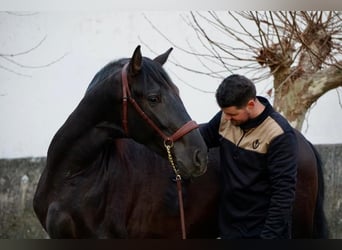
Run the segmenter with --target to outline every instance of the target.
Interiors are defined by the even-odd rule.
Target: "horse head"
[[[112,104],[104,108],[109,112],[104,112],[102,123],[109,127],[115,128],[117,137],[129,137],[146,146],[166,158],[171,156],[167,154],[166,145],[171,146],[173,160],[181,176],[186,178],[199,176],[205,172],[207,164],[207,147],[197,127],[190,117],[185,108],[179,95],[178,89],[168,76],[162,66],[167,60],[172,48],[152,60],[141,55],[140,45],[135,50],[131,58],[118,60],[115,70],[113,66],[110,75],[108,68],[104,70],[109,77],[104,77],[99,75],[94,77],[108,83],[102,86],[110,86],[111,90],[107,89],[106,95],[102,94],[102,99],[111,98]],[[97,87],[92,81],[88,89],[87,94]],[[122,114],[114,119],[114,112]],[[114,106],[120,107],[113,112]],[[118,131],[120,131],[121,136],[118,136]],[[116,69],[119,65],[120,69]]]

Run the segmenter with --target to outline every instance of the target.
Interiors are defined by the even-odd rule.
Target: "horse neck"
[[[96,91],[91,92],[83,98],[80,103],[68,118],[61,128],[57,131],[50,145],[48,152],[48,158],[53,161],[62,159],[74,148],[78,146],[92,148],[92,144],[94,144],[94,140],[97,140],[95,144],[97,144],[104,140],[110,135],[110,131],[103,128],[98,130],[97,126],[102,124],[104,119],[106,116],[106,107],[112,105],[109,109],[113,111],[111,113],[113,121],[113,125],[119,128],[121,127],[121,114],[120,110],[121,106],[121,98],[118,97],[114,106],[113,102],[109,103],[107,98]],[[75,158],[80,158],[76,154]],[[97,134],[99,138],[95,138]],[[118,90],[116,93],[120,93]],[[99,95],[102,98],[98,98]]]

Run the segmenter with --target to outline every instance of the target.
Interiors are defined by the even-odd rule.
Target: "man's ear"
[[[247,108],[251,110],[255,107],[256,103],[257,102],[253,99],[252,99],[250,100],[249,100],[246,106]]]

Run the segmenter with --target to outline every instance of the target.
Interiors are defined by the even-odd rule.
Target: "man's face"
[[[251,119],[250,111],[248,105],[244,106],[246,107],[240,108],[235,107],[237,106],[232,106],[221,109],[224,115],[224,119],[229,120],[230,120],[233,125],[238,126],[246,122],[250,119]]]

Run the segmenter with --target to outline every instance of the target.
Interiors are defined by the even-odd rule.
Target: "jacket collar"
[[[265,107],[265,108],[261,114],[255,118],[252,119],[243,124],[239,125],[242,130],[248,130],[256,127],[260,125],[270,114],[274,112],[274,109],[266,98],[259,96],[257,96],[257,98]]]

